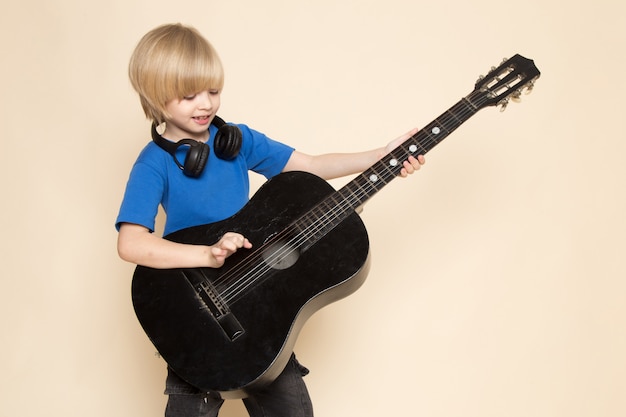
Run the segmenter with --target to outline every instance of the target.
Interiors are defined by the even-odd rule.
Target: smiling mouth
[[[197,116],[191,118],[198,122],[202,124],[203,124],[207,123],[210,118],[210,116]]]

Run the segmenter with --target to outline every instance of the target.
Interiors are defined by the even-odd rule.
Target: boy
[[[152,234],[159,203],[163,206],[166,213],[165,235],[187,227],[212,223],[232,216],[246,204],[249,193],[248,171],[252,170],[269,178],[286,171],[307,171],[325,179],[331,179],[363,171],[416,132],[411,131],[381,148],[359,153],[308,155],[273,140],[245,125],[222,125],[216,115],[220,105],[220,95],[224,81],[223,69],[216,51],[195,29],[178,24],[161,26],[147,33],[138,44],[130,60],[129,75],[132,85],[139,95],[143,111],[153,123],[153,140],[142,151],[132,169],[116,224],[118,231],[118,253],[125,261],[154,268],[172,268],[221,267],[228,257],[241,248],[249,249],[253,246],[244,235],[228,231],[214,245],[190,245],[172,242]],[[243,400],[251,416],[313,416],[312,406],[302,378],[308,371],[293,356],[283,372],[273,383]],[[223,401],[218,395],[199,391],[168,369],[166,392],[169,396],[166,411],[168,417],[216,416]],[[424,162],[423,156],[405,161],[400,175],[404,177],[419,169]],[[159,134],[156,126],[164,127]]]

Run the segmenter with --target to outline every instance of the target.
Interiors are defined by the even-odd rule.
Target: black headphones
[[[191,139],[183,139],[175,143],[171,142],[159,135],[156,129],[156,124],[153,124],[151,129],[152,139],[156,144],[171,155],[178,166],[183,172],[186,175],[194,178],[200,176],[208,160],[210,149],[208,144]],[[218,129],[214,141],[214,153],[218,158],[226,160],[232,160],[237,156],[240,150],[242,141],[242,134],[240,129],[236,126],[226,124],[224,120],[215,116],[212,122]],[[181,145],[190,147],[185,156],[184,164],[180,163],[176,156],[176,151]]]

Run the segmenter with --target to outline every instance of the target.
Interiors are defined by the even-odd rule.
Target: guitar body
[[[238,280],[260,267],[250,266],[252,255],[261,251],[273,252],[276,248],[262,247],[269,239],[281,234],[296,219],[334,191],[328,183],[313,175],[300,172],[291,172],[278,175],[263,185],[241,211],[224,221],[185,229],[166,236],[168,240],[194,244],[214,244],[225,232],[233,231],[243,234],[253,243],[253,249],[239,251],[230,257],[222,268],[174,269],[161,270],[137,266],[132,283],[132,300],[139,321],[160,354],[174,371],[189,383],[205,391],[221,392],[224,398],[245,396],[247,390],[267,385],[280,374],[289,359],[298,334],[307,319],[320,308],[357,290],[366,278],[369,265],[369,243],[366,230],[359,216],[354,212],[313,245],[301,252],[294,252],[285,263],[261,262],[267,271],[253,283],[240,284]],[[231,297],[232,288],[236,288],[236,297]],[[209,287],[209,292],[197,290]]]

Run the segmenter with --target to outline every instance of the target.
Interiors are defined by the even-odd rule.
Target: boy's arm
[[[120,227],[117,246],[119,256],[124,260],[135,264],[155,268],[182,268],[205,267],[218,267],[222,266],[226,258],[242,247],[248,249],[252,246],[246,238],[237,233],[228,232],[217,242],[212,246],[183,244],[169,241],[153,234],[146,228],[137,224],[123,223]]]
[[[353,153],[332,153],[313,156],[296,151],[293,152],[284,169],[283,172],[300,170],[312,173],[324,179],[328,180],[362,172],[371,166],[406,140],[417,132],[417,128],[395,139],[386,146],[368,151]],[[411,156],[408,160],[403,162],[403,168],[400,175],[404,177],[418,170],[425,161],[421,154],[417,159]]]

